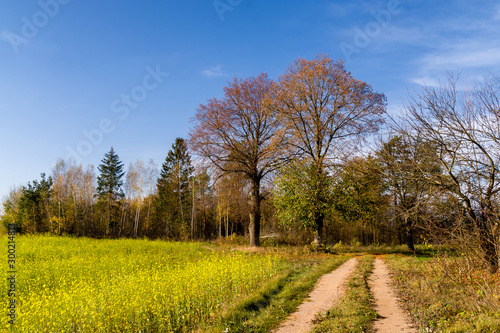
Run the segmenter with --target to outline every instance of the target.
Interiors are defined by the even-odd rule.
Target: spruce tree
[[[124,197],[124,194],[122,188],[123,182],[122,178],[125,173],[123,170],[124,165],[119,159],[112,146],[111,149],[100,162],[102,163],[98,167],[100,174],[97,180],[98,185],[97,190],[99,199],[107,199],[108,197],[114,200],[118,200]]]
[[[157,182],[157,200],[156,204],[159,222],[164,226],[167,237],[185,237],[190,219],[191,206],[189,182],[194,169],[191,165],[191,160],[185,140],[177,137],[162,166],[160,177]]]
[[[97,180],[98,185],[97,190],[99,200],[101,204],[105,204],[105,215],[107,222],[105,228],[106,236],[108,236],[110,232],[114,235],[119,219],[119,211],[120,201],[124,196],[122,188],[123,183],[122,179],[125,173],[123,170],[124,165],[122,163],[112,147],[111,149],[100,162],[102,162],[98,167],[100,174]]]

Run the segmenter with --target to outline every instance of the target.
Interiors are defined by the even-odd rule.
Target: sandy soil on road
[[[334,271],[321,277],[313,290],[309,295],[305,302],[300,305],[296,312],[289,316],[274,333],[301,333],[309,332],[313,327],[312,321],[318,313],[325,312],[333,306],[334,302],[342,296],[344,292],[344,286],[346,278],[352,273],[356,265],[357,259],[351,258]]]
[[[375,259],[373,275],[370,278],[370,288],[374,296],[375,304],[374,308],[382,318],[376,319],[374,322],[374,328],[376,332],[387,333],[392,333],[396,332],[401,333],[412,333],[417,332],[411,325],[409,319],[397,302],[397,298],[391,284],[391,279],[385,263],[381,259]]]

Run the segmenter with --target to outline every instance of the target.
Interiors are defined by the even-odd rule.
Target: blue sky
[[[50,174],[57,159],[71,156],[80,163],[97,165],[112,145],[126,166],[134,160],[153,158],[160,166],[176,137],[186,137],[197,106],[212,97],[220,97],[224,85],[235,76],[243,78],[265,72],[275,79],[298,57],[312,59],[317,53],[325,53],[334,59],[343,59],[354,77],[370,83],[375,90],[387,94],[389,112],[396,113],[409,92],[423,84],[435,85],[446,76],[446,71],[461,71],[461,76],[471,83],[489,72],[500,73],[500,3],[493,1],[384,0],[380,1],[327,1],[199,0],[181,1],[159,0],[144,1],[120,0],[54,0],[28,1],[2,0],[0,7],[0,198],[8,194],[9,189],[39,178],[41,171]]]

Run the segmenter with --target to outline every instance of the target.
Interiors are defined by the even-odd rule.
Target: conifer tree
[[[112,146],[111,149],[108,153],[107,152],[98,167],[100,174],[97,180],[98,185],[97,188],[97,194],[100,202],[105,204],[105,210],[107,223],[106,234],[108,236],[110,231],[113,232],[118,224],[119,201],[125,196],[122,189],[123,181],[122,179],[125,173],[123,169],[124,166]]]
[[[123,170],[124,165],[123,164],[114,150],[112,146],[111,149],[105,156],[101,161],[102,164],[98,166],[100,174],[97,180],[98,184],[97,190],[99,199],[104,199],[108,197],[108,196],[115,200],[121,199],[124,195],[122,188],[123,182],[122,178],[125,173]]]
[[[189,182],[194,169],[191,165],[191,160],[185,140],[181,138],[177,138],[163,163],[161,173],[157,183],[157,206],[158,220],[165,228],[164,230],[168,237],[182,237],[187,235],[187,227],[190,221],[191,208],[190,191]]]

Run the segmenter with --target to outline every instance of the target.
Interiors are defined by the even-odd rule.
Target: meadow
[[[93,239],[46,236],[17,236],[16,243],[17,320],[14,326],[10,325],[6,315],[1,316],[0,327],[6,329],[13,328],[17,332],[168,332],[189,331],[219,315],[223,310],[287,268],[287,263],[274,254],[250,254],[225,250],[201,243],[176,243],[142,240],[97,240]],[[0,294],[0,305],[8,305],[7,286],[4,281]],[[7,257],[6,237],[2,237],[2,247]],[[7,267],[3,265],[2,282],[7,279]]]
[[[466,258],[453,252],[439,251],[420,245],[417,254],[409,253],[402,247],[363,247],[338,244],[331,251],[344,254],[313,253],[307,247],[269,246],[248,253],[246,248],[225,243],[186,243],[127,239],[107,240],[40,235],[32,236],[16,236],[16,324],[11,326],[5,310],[0,318],[0,331],[4,332],[205,332],[269,332],[275,328],[301,304],[320,277],[336,268],[354,255],[372,253],[384,259],[392,270],[396,290],[417,327],[423,332],[500,332],[500,278],[477,266],[471,266]],[[322,317],[317,318],[315,332],[364,332],[371,330],[372,320],[378,316],[372,309],[372,296],[367,284],[373,265],[373,255],[365,255],[359,258],[359,264],[348,282],[345,298]],[[0,299],[3,310],[9,303],[9,265],[2,265]],[[7,257],[7,237],[1,236],[0,245]]]

